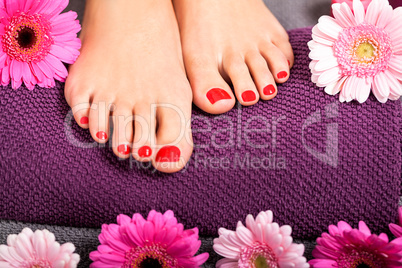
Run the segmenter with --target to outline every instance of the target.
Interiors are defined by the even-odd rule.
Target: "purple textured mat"
[[[0,192],[0,218],[29,222],[85,227],[98,227],[105,222],[115,222],[117,214],[147,213],[151,209],[163,211],[171,208],[186,227],[198,226],[202,235],[216,235],[219,226],[232,228],[249,213],[256,215],[259,211],[271,209],[279,223],[293,225],[295,238],[313,238],[332,224],[342,219],[354,224],[363,219],[374,232],[384,231],[389,223],[396,219],[401,176],[401,101],[379,104],[373,96],[362,105],[356,103],[340,104],[337,97],[326,95],[323,90],[314,86],[310,80],[307,43],[310,39],[311,29],[300,29],[289,32],[295,52],[296,60],[289,82],[279,87],[279,95],[272,101],[260,102],[252,107],[239,107],[222,116],[209,116],[195,108],[193,122],[195,151],[187,168],[182,172],[170,175],[156,172],[151,168],[139,167],[135,161],[119,161],[109,148],[78,148],[70,140],[92,143],[88,130],[81,130],[73,122],[71,131],[68,126],[69,110],[63,96],[63,84],[51,89],[36,88],[32,93],[24,88],[16,90],[6,87],[0,89],[0,140],[1,144],[0,181],[2,188]]]

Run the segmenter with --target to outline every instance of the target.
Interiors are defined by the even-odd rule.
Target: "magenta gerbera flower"
[[[246,227],[239,221],[237,225],[236,231],[231,231],[224,228],[219,228],[219,238],[215,239],[213,247],[216,253],[225,257],[216,264],[216,268],[286,268],[290,267],[295,268],[303,268],[310,267],[303,256],[304,250],[304,245],[292,243],[293,240],[291,236],[291,227],[287,225],[280,226],[275,222],[273,222],[273,214],[271,210],[265,212],[260,212],[255,220],[252,215],[248,215],[246,219]]]
[[[36,84],[42,87],[53,87],[55,84],[55,79],[64,82],[67,75],[67,70],[62,62],[70,64],[74,63],[78,56],[81,43],[77,36],[81,28],[79,22],[76,20],[77,14],[71,11],[63,14],[59,14],[68,6],[68,0],[0,0],[0,33],[1,37],[0,60],[0,73],[1,85],[5,86],[11,82],[13,88],[17,89],[24,83],[26,87],[32,90]]]
[[[353,0],[353,13],[347,3],[337,4],[332,5],[334,18],[327,16],[323,16],[319,19],[319,23],[313,28],[313,40],[308,43],[311,51],[309,55],[312,60],[310,67],[312,74],[312,81],[321,87],[325,87],[326,94],[334,95],[340,92],[340,102],[357,100],[361,103],[366,102],[371,90],[379,102],[385,103],[388,99],[395,100],[399,99],[402,93],[402,8],[392,9],[387,0],[373,0],[365,11],[361,0]]]
[[[204,263],[209,257],[208,252],[195,256],[201,245],[198,234],[198,228],[184,230],[183,225],[178,223],[172,211],[168,211],[162,215],[162,214],[152,210],[149,214],[146,221],[140,214],[134,214],[132,219],[125,215],[118,215],[117,220],[118,224],[103,225],[99,239],[102,244],[98,246],[98,250],[90,253],[90,257],[94,262],[89,266],[93,268],[106,268],[111,267],[134,268],[150,267],[161,268],[193,268],[198,267]]]
[[[399,225],[395,224],[390,224],[389,227],[391,232],[397,237],[402,237],[402,207],[399,207],[398,211],[399,217]]]
[[[393,268],[402,267],[402,238],[396,239],[389,243],[387,235],[383,233],[379,235],[372,234],[366,224],[362,220],[359,224],[359,229],[353,229],[350,225],[342,221],[336,226],[333,225],[329,226],[329,233],[323,233],[321,237],[317,239],[317,245],[313,252],[314,259],[309,262],[313,268],[333,267],[346,268],[361,268],[365,267],[370,268]]]

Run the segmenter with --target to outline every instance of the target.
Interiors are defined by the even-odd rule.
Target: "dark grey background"
[[[317,23],[318,19],[321,15],[328,14],[330,13],[330,8],[331,0],[263,0],[266,4],[279,20],[286,29],[291,29],[314,25]],[[72,10],[76,11],[79,15],[80,21],[82,18],[86,0],[71,0],[67,10]],[[189,1],[200,1],[198,0],[186,0]],[[238,0],[231,0],[236,1]]]

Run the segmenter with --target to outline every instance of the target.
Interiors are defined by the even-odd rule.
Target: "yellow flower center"
[[[360,44],[359,45],[356,50],[356,55],[361,59],[370,59],[374,57],[376,49],[375,48],[370,42],[364,42]]]
[[[270,267],[267,262],[266,258],[265,258],[261,255],[256,258],[254,263],[255,267],[256,268],[270,268]]]

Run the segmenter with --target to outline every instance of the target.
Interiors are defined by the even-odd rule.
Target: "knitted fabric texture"
[[[263,210],[273,210],[277,223],[292,225],[294,238],[307,239],[316,237],[331,224],[344,220],[355,226],[362,219],[373,232],[385,231],[388,224],[396,219],[401,177],[401,101],[379,104],[372,95],[365,104],[352,103],[340,104],[337,97],[328,95],[310,81],[309,63],[307,42],[311,39],[311,28],[289,31],[295,55],[295,64],[288,82],[280,86],[278,95],[273,101],[261,101],[251,107],[238,107],[222,116],[208,115],[195,108],[193,114],[193,124],[195,149],[192,158],[184,171],[174,174],[162,174],[149,167],[141,167],[134,161],[120,161],[108,146],[77,147],[78,141],[93,144],[88,130],[82,130],[74,123],[64,98],[62,83],[51,89],[37,88],[32,92],[23,88],[14,91],[9,87],[1,88],[0,140],[2,145],[0,167],[0,183],[3,189],[0,193],[0,218],[37,223],[82,227],[100,227],[102,223],[113,223],[119,213],[131,215],[136,212],[146,215],[152,208],[163,212],[172,208],[180,222],[189,228],[197,226],[203,236],[216,236],[219,227],[234,229],[237,221],[243,219],[249,213],[254,215]]]

